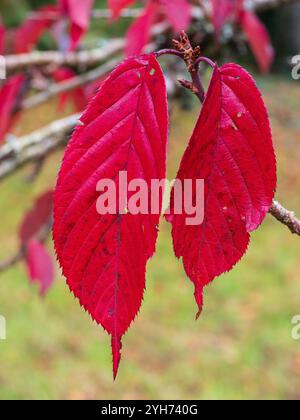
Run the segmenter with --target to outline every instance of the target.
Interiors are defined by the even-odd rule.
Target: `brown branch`
[[[34,66],[57,65],[78,66],[76,67],[85,66],[92,67],[106,61],[114,55],[122,52],[125,44],[124,39],[114,39],[106,43],[108,44],[102,48],[78,52],[73,52],[63,53],[56,51],[39,52],[37,51],[31,53],[5,56],[6,68],[7,72],[9,73],[22,70],[29,67]]]
[[[69,137],[73,129],[78,122],[80,116],[76,114],[54,122],[45,127],[25,136],[18,138],[13,138],[7,143],[0,147],[0,180],[5,178],[25,165],[29,163],[35,162],[40,159],[47,156],[56,150],[66,145]]]
[[[16,254],[9,258],[0,262],[0,273],[1,273],[12,267],[21,261],[24,257],[24,252],[21,248]]]
[[[50,64],[76,66],[80,66],[84,65],[90,67],[97,65],[102,62],[104,62],[115,54],[122,52],[125,44],[124,39],[113,39],[107,43],[107,45],[102,48],[88,51],[63,53],[54,51],[44,52],[34,52],[27,54],[10,55],[5,57],[6,61],[6,69],[8,74],[17,71],[33,66],[44,66]],[[300,0],[252,0],[252,8],[259,12],[295,2]],[[155,37],[165,32],[171,28],[167,21],[155,25],[152,29],[152,35]],[[192,8],[193,19],[206,22],[205,14],[200,6],[196,6]],[[97,18],[110,18],[110,13],[107,9],[93,11],[92,17]],[[125,17],[137,17],[140,13],[140,9],[126,9],[121,13]],[[205,33],[212,33],[213,29],[211,23],[205,26]]]
[[[296,217],[294,212],[286,209],[278,202],[274,200],[269,212],[273,217],[283,224],[287,226],[292,233],[297,235],[300,236],[300,220]]]
[[[119,63],[120,59],[116,58],[111,60],[95,69],[66,81],[58,83],[54,83],[50,85],[48,89],[29,98],[23,101],[22,105],[22,109],[29,109],[37,106],[47,101],[53,97],[62,93],[67,92],[95,81],[106,75],[108,73]]]

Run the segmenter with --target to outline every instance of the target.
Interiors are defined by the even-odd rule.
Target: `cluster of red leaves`
[[[245,4],[244,0],[211,0],[212,6],[212,21],[214,26],[217,39],[220,40],[222,29],[227,21],[231,21],[232,23],[236,22],[241,27],[247,38],[250,47],[262,73],[266,73],[270,71],[274,58],[274,51],[270,37],[264,24],[252,11],[245,8]]]
[[[53,207],[53,191],[47,191],[40,196],[35,202],[32,209],[27,213],[25,215],[19,230],[19,236],[21,245],[25,252],[25,261],[29,277],[31,281],[37,283],[40,287],[40,294],[44,296],[54,281],[54,270],[53,261],[46,248],[40,239],[42,231],[49,228],[51,222]]]
[[[191,18],[191,7],[188,0],[146,0],[143,12],[133,23],[129,29],[126,38],[126,42],[125,55],[130,56],[137,55],[141,53],[149,42],[151,38],[151,29],[153,25],[163,19],[167,19],[176,34],[182,30],[186,30],[190,24]],[[134,0],[108,0],[108,4],[112,12],[113,19],[117,19],[124,8],[129,6],[135,2]]]
[[[92,8],[93,4],[93,0],[82,2],[75,0],[58,0],[58,4],[53,6],[44,6],[35,11],[23,22],[19,28],[14,31],[10,49],[6,51],[6,43],[7,31],[0,20],[0,54],[7,52],[15,54],[27,53],[33,50],[44,33],[52,29],[57,30],[57,25],[67,18],[70,22],[70,34],[69,49],[72,50],[76,48],[88,28]],[[1,116],[0,129],[0,143],[4,140],[6,134],[13,126],[16,122],[19,115],[18,111],[28,86],[26,77],[22,74],[17,74],[4,81],[0,87],[0,112]],[[74,103],[77,111],[82,111],[91,95],[91,90],[95,87],[94,84],[86,89],[77,89],[60,97],[60,107],[70,98]],[[77,74],[69,69],[61,68],[53,73],[53,79],[58,82],[69,79]],[[64,49],[62,45],[59,45],[60,49]]]
[[[269,72],[275,55],[269,35],[264,25],[261,21],[254,13],[249,10],[245,9],[244,0],[211,0],[211,19],[214,26],[217,40],[220,40],[223,27],[227,21],[235,22],[242,28],[248,40],[249,44],[261,71],[264,73]],[[135,20],[129,29],[126,38],[126,45],[125,52],[127,56],[131,56],[140,54],[148,44],[151,38],[151,29],[154,24],[165,19],[169,22],[175,33],[187,29],[191,21],[191,6],[188,0],[147,0],[143,11],[140,17]],[[134,0],[108,0],[108,4],[112,12],[113,19],[117,19],[124,8],[129,6],[134,3]]]
[[[53,235],[57,256],[70,288],[81,304],[111,336],[114,378],[117,373],[121,352],[121,340],[139,310],[144,292],[146,265],[155,250],[159,215],[147,214],[133,215],[127,212],[99,216],[96,207],[98,196],[96,185],[102,178],[115,180],[118,188],[118,171],[127,170],[128,182],[134,178],[145,179],[151,195],[151,179],[164,179],[166,174],[166,150],[168,127],[168,118],[165,81],[155,54],[128,59],[118,66],[107,79],[84,113],[65,152],[54,195],[54,222]],[[187,274],[195,285],[195,298],[201,313],[203,301],[203,288],[217,276],[231,269],[246,252],[251,232],[260,225],[271,205],[276,184],[276,164],[267,112],[260,94],[251,76],[242,68],[232,63],[219,68],[215,65],[209,89],[194,132],[182,160],[177,179],[205,179],[204,222],[197,226],[185,225],[187,214],[176,215],[174,211],[174,195],[172,191],[169,220],[171,224],[175,255],[182,259]],[[128,201],[133,193],[126,191]]]
[[[11,53],[16,54],[29,53],[34,49],[42,36],[48,31],[53,29],[57,32],[59,24],[67,18],[70,22],[70,34],[69,49],[72,50],[76,48],[88,27],[93,0],[82,2],[71,0],[59,0],[57,6],[45,6],[35,11],[23,22],[19,28],[12,32],[12,36],[8,36],[8,33],[0,20],[0,54]],[[26,214],[22,223],[19,234],[22,248],[25,254],[25,261],[30,280],[39,284],[41,296],[45,294],[53,283],[54,275],[53,261],[46,248],[39,238],[39,234],[49,222],[52,212],[52,192],[47,192],[37,199],[31,211]],[[29,79],[25,74],[16,74],[3,81],[0,88],[0,142],[4,141],[6,135],[13,127],[20,115],[22,100],[30,86]],[[101,81],[83,88],[79,88],[62,95],[59,102],[60,110],[68,99],[73,101],[77,111],[82,111],[90,98],[95,92],[96,87],[100,85]],[[52,73],[53,81],[62,82],[76,76],[73,70],[61,67]]]
[[[89,26],[90,18],[94,0],[87,0],[83,1],[73,0],[58,0],[56,5],[44,6],[34,11],[29,17],[25,19],[21,26],[14,31],[12,45],[8,52],[15,54],[26,53],[31,52],[35,47],[41,37],[46,32],[54,28],[57,28],[57,24],[66,20],[69,22],[70,38],[68,48],[70,50],[76,49]],[[5,39],[7,34],[4,27],[0,21],[0,51],[5,52]],[[58,46],[63,49],[62,45]]]

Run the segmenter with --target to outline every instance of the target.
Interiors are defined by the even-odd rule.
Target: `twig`
[[[35,162],[67,144],[68,137],[79,120],[79,114],[76,114],[54,122],[49,125],[30,134],[19,138],[12,139],[0,148],[0,180],[5,178],[28,163]]]
[[[18,263],[22,260],[24,256],[24,252],[23,249],[20,249],[16,254],[6,260],[0,261],[0,273],[12,267]]]
[[[79,87],[100,79],[102,77],[112,70],[119,63],[120,59],[116,58],[111,60],[95,69],[66,81],[59,83],[50,85],[48,89],[29,98],[24,101],[23,100],[22,109],[29,109],[37,106],[47,101],[51,98],[59,94],[70,91]]]
[[[106,43],[108,44],[101,48],[78,52],[73,52],[63,53],[56,51],[39,52],[37,51],[31,53],[5,56],[6,68],[8,73],[18,71],[31,66],[37,66],[54,65],[80,66],[84,65],[90,67],[92,67],[106,61],[114,55],[122,52],[125,44],[124,39],[114,39]]]
[[[294,212],[286,209],[278,202],[274,200],[272,206],[269,211],[271,215],[277,219],[278,221],[287,226],[292,233],[297,235],[300,236],[300,220],[296,217]]]

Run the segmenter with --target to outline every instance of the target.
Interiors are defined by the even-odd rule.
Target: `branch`
[[[297,235],[300,236],[300,220],[296,217],[294,212],[286,209],[278,202],[274,200],[269,212],[273,217],[283,224],[287,226],[292,233]]]
[[[119,63],[120,59],[116,58],[111,60],[95,69],[90,71],[86,73],[60,83],[50,85],[48,89],[27,99],[23,101],[21,108],[25,110],[35,107],[47,101],[51,98],[59,94],[67,92],[97,80],[104,76],[112,70]]]
[[[20,249],[15,255],[11,257],[6,260],[0,261],[0,273],[12,267],[21,261],[24,257],[24,251]]]
[[[25,165],[29,163],[35,162],[48,155],[58,149],[66,145],[68,137],[78,122],[79,118],[79,114],[76,114],[54,122],[49,125],[30,134],[19,138],[13,138],[7,143],[0,147],[0,180],[5,178]]]
[[[59,65],[75,66],[79,67],[84,65],[90,67],[92,67],[110,58],[114,55],[122,52],[125,44],[124,39],[114,39],[110,41],[102,48],[84,51],[63,53],[58,51],[54,51],[40,52],[36,51],[31,53],[5,56],[6,68],[7,72],[9,73],[22,70],[27,67],[36,66],[54,65],[61,66]]]

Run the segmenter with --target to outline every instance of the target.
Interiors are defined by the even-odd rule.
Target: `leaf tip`
[[[118,372],[121,356],[121,351],[122,347],[121,338],[117,336],[112,336],[111,342],[113,361],[113,377],[114,381],[116,380]]]
[[[194,293],[197,305],[198,305],[198,311],[195,318],[196,320],[197,321],[201,314],[203,310],[203,287],[196,287],[195,289],[195,293]]]

